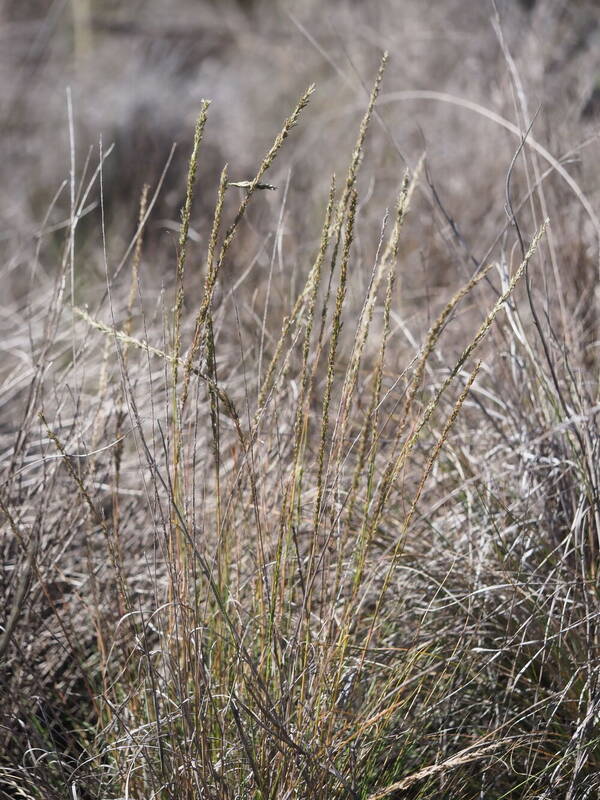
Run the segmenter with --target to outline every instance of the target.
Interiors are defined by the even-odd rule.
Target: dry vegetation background
[[[0,796],[10,798],[396,798],[596,798],[600,790],[598,368],[600,281],[600,10],[584,0],[401,0],[312,2],[200,0],[4,0],[0,6],[0,240],[2,278],[0,388],[0,691]],[[251,181],[283,124],[310,83],[317,86],[263,179],[277,191],[223,186],[221,227],[212,221],[223,165],[231,181]],[[200,144],[193,198],[187,170],[202,100],[212,100]],[[390,56],[363,145],[355,145],[384,50]],[[338,185],[328,224],[323,227],[333,173]],[[533,255],[526,251],[546,218],[551,222]],[[491,269],[460,298],[456,293],[491,263]]]

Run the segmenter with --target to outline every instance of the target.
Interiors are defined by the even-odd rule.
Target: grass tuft
[[[3,797],[159,800],[462,798],[593,798],[600,789],[598,632],[599,474],[598,388],[556,328],[555,305],[539,277],[548,220],[538,227],[516,266],[501,235],[495,262],[477,268],[458,291],[450,289],[418,337],[402,274],[410,247],[424,247],[420,210],[425,159],[398,176],[386,210],[373,229],[380,184],[365,190],[359,177],[370,169],[369,134],[388,57],[383,55],[342,183],[315,187],[316,231],[296,252],[281,244],[283,270],[269,290],[243,272],[258,224],[249,209],[276,197],[264,180],[296,126],[312,124],[305,112],[315,87],[309,87],[279,131],[251,180],[231,182],[223,166],[212,213],[196,226],[195,181],[209,104],[203,102],[195,130],[171,282],[157,299],[148,288],[151,248],[145,228],[156,198],[146,185],[141,195],[136,232],[109,284],[110,307],[74,307],[74,331],[65,296],[67,265],[75,263],[74,212],[49,293],[28,323],[34,370],[20,397],[25,410],[3,457],[0,497],[3,554],[0,674],[5,699],[0,734],[0,792]],[[194,231],[207,223],[202,275],[192,275],[187,265],[197,260]],[[238,207],[230,205],[232,185],[244,192]]]

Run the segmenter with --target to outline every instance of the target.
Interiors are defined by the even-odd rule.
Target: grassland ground
[[[0,163],[3,272],[0,449],[0,798],[89,800],[437,799],[594,800],[600,791],[599,578],[600,521],[598,335],[600,240],[595,47],[600,31],[593,3],[546,0],[474,5],[466,0],[364,4],[335,0],[325,16],[320,4],[190,2],[123,4],[88,0],[7,2],[1,11],[0,88],[6,123]]]

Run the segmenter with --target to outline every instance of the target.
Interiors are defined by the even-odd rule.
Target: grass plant
[[[600,790],[598,631],[599,477],[598,387],[539,305],[538,283],[548,220],[535,227],[523,246],[479,267],[442,305],[419,344],[401,348],[394,315],[403,293],[401,246],[407,229],[419,230],[412,208],[423,181],[423,161],[400,175],[373,250],[366,255],[360,241],[366,200],[361,175],[387,60],[384,54],[343,180],[325,179],[310,203],[321,202],[322,220],[309,259],[298,267],[304,282],[280,317],[253,312],[253,301],[231,289],[244,248],[243,229],[252,206],[263,201],[264,180],[297,126],[310,125],[311,85],[282,126],[251,181],[230,181],[227,166],[221,173],[203,255],[189,240],[197,193],[215,192],[204,180],[202,136],[211,123],[207,101],[201,106],[192,147],[173,274],[150,312],[145,293],[145,228],[153,204],[149,187],[142,192],[135,236],[115,269],[107,255],[105,300],[94,312],[67,302],[78,208],[74,206],[60,267],[32,326],[33,365],[16,433],[2,463],[0,502],[5,571],[0,636],[0,674],[4,695],[0,733],[0,794],[7,798],[173,800],[455,798],[595,798]],[[461,327],[459,348],[447,333],[469,303],[485,310]],[[104,221],[103,155],[97,172],[74,195],[84,199],[98,186]]]

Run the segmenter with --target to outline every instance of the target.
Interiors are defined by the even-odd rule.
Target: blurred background
[[[40,227],[59,229],[69,215],[69,192],[70,146],[67,88],[71,98],[76,182],[87,180],[98,165],[99,147],[115,146],[104,165],[103,186],[109,255],[118,261],[135,229],[140,192],[145,182],[155,188],[174,143],[178,143],[147,232],[153,244],[149,273],[166,279],[164,253],[173,254],[194,122],[203,97],[212,101],[202,154],[192,238],[202,243],[207,234],[220,170],[227,161],[232,180],[250,179],[281,124],[309,83],[318,84],[311,106],[268,179],[283,190],[264,197],[249,217],[254,229],[245,239],[261,263],[260,244],[275,225],[286,185],[285,235],[294,241],[287,251],[297,260],[316,238],[331,171],[343,172],[383,49],[391,54],[362,183],[370,197],[368,213],[378,220],[370,235],[377,238],[384,209],[396,194],[404,171],[426,151],[428,187],[420,192],[418,240],[404,239],[406,272],[421,276],[406,289],[415,300],[472,271],[473,262],[483,258],[506,219],[505,179],[520,139],[475,110],[459,105],[462,99],[483,106],[517,125],[535,120],[530,134],[565,164],[593,205],[598,208],[600,162],[595,134],[600,123],[600,13],[592,0],[514,0],[438,0],[320,1],[237,0],[3,0],[0,13],[0,183],[0,240],[11,277],[5,286],[22,292],[22,270],[40,243]],[[556,238],[567,243],[561,263],[574,277],[565,291],[584,292],[596,276],[593,226],[563,179],[550,174],[545,181],[556,209],[573,208],[573,213],[552,215]],[[99,239],[98,186],[94,187],[78,230],[79,273],[104,274]],[[54,234],[45,232],[38,268],[52,271]],[[398,92],[443,92],[452,98],[408,98]],[[516,198],[524,187],[519,159],[511,181]],[[522,217],[528,236],[532,226]]]

